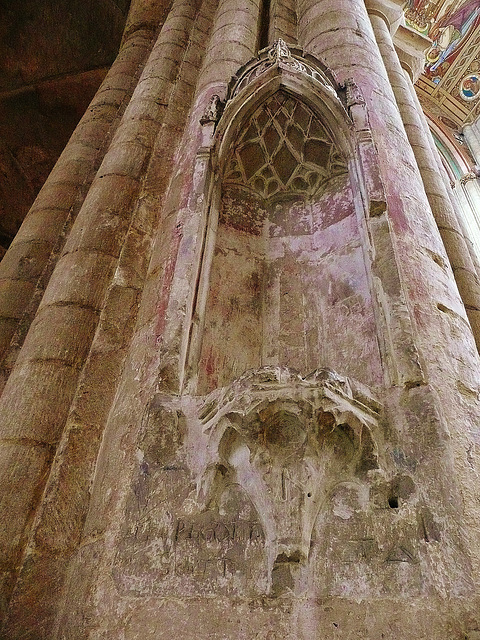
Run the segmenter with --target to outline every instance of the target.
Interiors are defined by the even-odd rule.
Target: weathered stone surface
[[[120,55],[55,172],[61,182],[51,183],[23,226],[24,243],[53,243],[74,192],[62,194],[69,174],[77,184],[94,155],[100,170],[87,181],[44,294],[0,400],[0,466],[5,487],[1,599],[5,638],[41,640],[172,638],[232,640],[395,639],[475,640],[479,630],[480,542],[478,537],[479,419],[479,361],[472,330],[477,332],[476,274],[422,123],[395,54],[381,5],[398,12],[399,2],[351,0],[273,0],[269,3],[231,0],[134,0]],[[21,271],[28,285],[34,287],[43,258],[23,264],[19,241],[6,261],[8,278]],[[12,302],[10,280],[4,280],[6,319],[17,319],[30,290]],[[273,34],[298,40],[298,46],[270,42]],[[102,147],[110,125],[109,146],[98,156],[91,150]]]
[[[7,532],[6,527],[2,528],[1,534],[1,558],[2,568],[12,571],[16,568],[18,560],[18,552],[21,546],[26,521],[31,515],[37,492],[41,490],[41,483],[40,479],[48,470],[48,464],[51,458],[51,452],[49,447],[42,443],[20,438],[16,440],[12,438],[8,441],[2,441],[0,445],[2,454],[0,475],[2,486],[16,486],[16,492],[2,496],[2,507],[12,520],[13,527]],[[8,586],[8,580],[3,586]]]

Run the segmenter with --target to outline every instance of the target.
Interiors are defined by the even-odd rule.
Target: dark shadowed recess
[[[33,201],[116,56],[131,0],[0,0],[0,258],[8,247]]]

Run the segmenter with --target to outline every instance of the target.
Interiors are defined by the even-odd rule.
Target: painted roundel
[[[471,101],[477,99],[480,95],[480,75],[474,74],[473,73],[468,75],[462,80],[460,84],[460,88],[459,92],[462,99],[467,101]]]

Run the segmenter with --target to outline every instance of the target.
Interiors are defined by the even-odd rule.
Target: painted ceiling
[[[427,49],[424,73],[416,83],[417,93],[424,109],[434,125],[458,145],[462,126],[475,120],[480,114],[480,0],[408,0],[405,12],[406,25],[431,39],[431,46]]]

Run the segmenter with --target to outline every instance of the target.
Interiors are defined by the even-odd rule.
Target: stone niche
[[[271,602],[273,608],[291,598],[320,600],[335,596],[353,599],[425,594],[425,542],[439,541],[441,532],[429,513],[421,507],[412,477],[394,471],[383,439],[388,427],[376,394],[383,381],[365,235],[364,210],[354,152],[348,157],[346,138],[353,126],[332,83],[293,56],[283,44],[259,56],[240,73],[215,135],[211,136],[212,177],[205,206],[206,230],[188,347],[187,383],[181,395],[157,395],[151,402],[138,439],[136,467],[116,545],[117,552],[112,574],[119,593],[126,598],[186,598],[190,601]],[[299,82],[278,80],[272,65],[290,74],[309,74],[339,111],[328,120],[312,97],[303,100]],[[216,95],[202,122],[213,132],[220,102]],[[267,82],[277,82],[261,99],[242,103],[247,93],[255,97]],[[332,120],[345,116],[343,138],[333,130]],[[228,115],[239,113],[238,124],[226,131]],[[242,121],[242,104],[249,111]]]
[[[312,595],[362,596],[385,595],[385,585],[397,593],[421,593],[422,581],[418,547],[418,520],[414,509],[398,514],[399,494],[405,502],[415,489],[410,478],[387,479],[379,453],[381,406],[364,385],[323,368],[305,377],[283,367],[265,367],[245,374],[231,384],[213,392],[204,399],[159,397],[152,404],[138,442],[136,479],[131,489],[117,546],[113,575],[119,593],[124,596],[193,597],[223,596],[249,598]]]
[[[281,88],[257,106],[231,146],[223,174],[214,251],[204,259],[209,263],[208,288],[198,369],[198,394],[204,394],[228,384],[248,369],[271,365],[291,367],[305,373],[321,366],[343,371],[369,385],[382,384],[382,372],[369,279],[365,262],[361,225],[358,220],[348,161],[340,152],[332,134],[312,107],[288,90]]]

